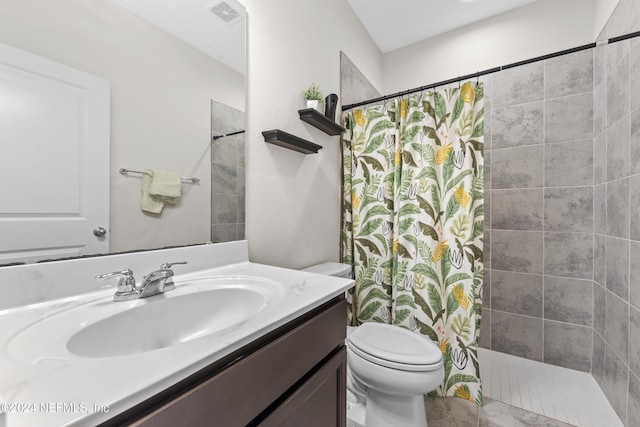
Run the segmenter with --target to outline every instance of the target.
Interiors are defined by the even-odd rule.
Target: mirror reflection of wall
[[[245,113],[223,103],[212,100],[211,105],[212,146],[211,153],[212,170],[211,201],[212,224],[211,229],[211,241],[215,243],[244,239],[245,197],[245,136],[244,131],[246,122]]]
[[[123,6],[125,0],[1,0],[0,5],[0,43],[28,52],[104,79],[110,83],[110,163],[108,172],[110,229],[106,236],[110,241],[110,252],[118,252],[208,242],[211,238],[211,111],[210,100],[214,99],[239,110],[245,109],[245,73],[223,63],[224,55],[216,57],[185,42],[178,36]],[[200,178],[198,185],[184,184],[180,204],[165,209],[160,217],[146,214],[140,210],[141,178],[135,175],[123,176],[118,172],[120,168],[139,170],[154,168],[176,172],[182,176]],[[155,15],[168,14],[175,18],[182,9],[191,7],[198,21],[209,28],[216,26],[218,18],[198,1],[168,0],[161,2],[130,2],[142,5],[151,5]],[[241,34],[242,58],[245,54],[245,18],[231,26],[222,22],[219,28]],[[236,45],[231,36],[207,37],[208,42],[219,45]],[[170,19],[171,23],[184,22],[180,19]],[[194,25],[186,25],[197,34]]]

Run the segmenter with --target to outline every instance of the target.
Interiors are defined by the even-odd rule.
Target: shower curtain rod
[[[370,104],[390,99],[404,96],[410,94],[458,82],[465,80],[479,77],[515,67],[577,52],[595,47],[600,44],[596,42],[565,50],[513,63],[498,67],[491,68],[486,70],[473,73],[415,88],[359,102],[342,106],[342,112],[360,106]],[[640,31],[608,39],[607,44],[613,43],[640,36]]]

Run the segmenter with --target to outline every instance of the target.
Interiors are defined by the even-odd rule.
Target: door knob
[[[98,237],[101,237],[105,235],[106,234],[106,230],[102,227],[98,227],[93,230],[93,234]]]

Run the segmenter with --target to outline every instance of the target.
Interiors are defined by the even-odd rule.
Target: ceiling
[[[346,0],[363,24],[381,51],[385,53],[533,2],[538,0]],[[244,75],[246,67],[245,39],[246,33],[246,14],[244,6],[237,0],[112,0],[148,21]],[[215,7],[224,9],[228,7],[238,12],[238,18],[227,23],[210,12]]]
[[[146,20],[226,65],[244,75],[246,67],[245,36],[246,11],[242,4],[236,0],[112,0]],[[226,17],[232,19],[228,23],[211,12],[214,7]],[[238,16],[232,20],[236,11]]]
[[[437,35],[528,4],[538,0],[346,0],[383,53],[388,52]]]

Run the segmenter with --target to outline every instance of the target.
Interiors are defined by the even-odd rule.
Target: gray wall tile
[[[233,138],[222,138],[212,142],[211,147],[212,163],[219,164],[231,167],[236,167],[238,163],[237,154],[238,156],[237,143]]]
[[[542,220],[543,194],[542,189],[504,189],[504,190],[492,190],[492,206],[496,213],[492,217],[491,228],[496,229],[529,230],[542,230]]]
[[[484,269],[492,269],[492,248],[491,233],[489,230],[485,230],[483,238],[483,253]]]
[[[541,318],[543,310],[543,279],[541,275],[536,275],[494,270],[492,275],[491,290],[491,306],[493,310],[497,310]]]
[[[492,249],[492,270],[502,270],[536,274],[542,274],[542,258],[543,232],[513,231],[491,230]]]
[[[606,288],[613,292],[625,301],[629,301],[629,241],[625,239],[621,239],[613,237],[607,237],[606,278]]]
[[[544,65],[542,61],[530,64],[513,68],[498,73],[493,76],[493,92],[492,101],[494,109],[506,106],[541,100],[543,99],[544,93]]]
[[[594,145],[593,149],[594,155],[594,183],[597,184],[607,183],[607,153],[606,136],[606,132],[594,138]]]
[[[633,338],[629,340],[629,367],[638,375],[640,372],[640,340],[637,338],[640,337],[640,311],[633,307],[630,307],[629,326],[629,336]]]
[[[544,315],[545,319],[553,320],[587,326],[592,326],[593,302],[593,281],[587,280],[544,276]]]
[[[490,302],[491,294],[491,282],[492,270],[485,268],[483,272],[483,284],[481,293],[482,299],[482,305],[483,309],[491,309],[491,300]]]
[[[594,85],[597,86],[605,79],[607,71],[606,67],[607,53],[607,45],[606,44],[598,46],[594,49]]]
[[[545,74],[544,78],[545,86],[545,98],[553,98],[562,96],[578,94],[592,91],[594,69],[593,58],[594,54],[592,48],[567,55],[565,55],[551,59],[545,61]]]
[[[341,85],[340,95],[342,99],[340,100],[342,105],[346,105],[381,96],[380,92],[376,89],[345,53],[340,52],[340,63]]]
[[[518,146],[543,144],[543,101],[525,104],[522,104],[494,110],[493,115],[492,148],[506,148]]]
[[[216,194],[212,199],[212,223],[217,224],[225,224],[236,223],[237,197],[235,194],[227,195],[229,194]]]
[[[484,184],[485,190],[492,189],[492,153],[493,153],[490,149],[489,151],[485,151],[484,156],[484,169],[483,173],[484,177]]]
[[[588,279],[592,279],[593,269],[593,234],[587,233],[573,233],[545,232],[544,241],[544,274],[548,275]]]
[[[602,389],[604,378],[604,360],[605,356],[606,344],[602,337],[594,331],[593,334],[592,364],[592,374]]]
[[[600,284],[604,287],[606,286],[606,255],[607,257],[606,249],[607,237],[603,235],[596,234],[594,237],[594,280]]]
[[[490,327],[491,323],[491,310],[483,308],[481,321],[480,328],[480,334],[478,342],[478,345],[483,348],[491,349],[491,331]]]
[[[590,139],[593,139],[593,97],[592,93],[584,93],[586,94],[574,95],[545,101],[545,142],[557,142]]]
[[[626,364],[628,357],[628,335],[629,325],[628,304],[612,293],[607,291],[606,296],[605,332],[604,338],[607,343]]]
[[[493,112],[486,107],[486,100],[485,105],[484,128],[484,145],[485,151],[493,149]]]
[[[607,234],[613,236],[624,238],[629,238],[629,179],[625,178],[607,184]]]
[[[593,114],[594,136],[598,136],[602,134],[606,129],[606,117],[607,101],[606,94],[607,86],[606,81],[599,84],[594,90],[594,97],[593,101],[594,103]]]
[[[607,346],[605,354],[604,381],[603,379],[602,389],[605,395],[613,407],[617,415],[622,419],[626,419],[626,409],[628,382],[628,378],[629,372],[625,364],[611,351],[610,347]]]
[[[628,56],[625,56],[611,72],[607,80],[607,127],[612,125],[630,112],[630,86],[628,62]]]
[[[602,184],[594,186],[594,233],[606,234],[606,226],[607,190],[606,184]]]
[[[629,143],[630,147],[630,160],[629,158],[630,166],[630,173],[635,174],[640,173],[640,107],[631,112],[630,117],[630,139]]]
[[[629,201],[630,234],[630,238],[634,240],[640,240],[640,175],[635,175],[629,178]]]
[[[631,374],[629,377],[628,396],[627,423],[628,426],[640,426],[640,379],[636,376]]]
[[[640,309],[640,242],[634,241],[630,241],[630,303],[636,307]]]
[[[640,45],[636,43],[636,44],[631,47],[629,55],[629,69],[633,71],[630,75],[630,107],[632,111],[640,106],[640,77],[637,72],[640,68]]]
[[[629,54],[630,48],[629,40],[625,40],[615,43],[608,44],[606,49],[607,61],[607,73],[610,74],[619,63],[622,60]],[[622,35],[623,33],[617,34]]]
[[[543,183],[543,145],[538,145],[495,150],[492,150],[492,189],[541,187]]]
[[[594,311],[593,315],[594,319],[593,326],[595,330],[603,337],[605,336],[606,312],[606,296],[607,292],[605,288],[595,283],[593,290],[594,294]]]
[[[514,314],[501,312],[492,310],[491,319],[491,344],[492,350],[527,358],[533,360],[542,361],[542,319],[533,318]]]
[[[564,188],[546,188],[544,195],[545,206],[544,209],[545,230],[550,231],[566,231],[589,232],[593,231],[593,187],[566,187]]]
[[[577,141],[558,143],[550,143],[546,145],[544,150],[545,180],[545,186],[552,187],[592,185],[593,181],[593,144],[592,140]]]
[[[484,230],[491,230],[491,223],[492,217],[491,213],[493,194],[493,190],[487,190],[485,186],[484,203]]]
[[[236,194],[237,190],[237,183],[238,179],[237,174],[237,168],[218,164],[212,164],[211,169],[211,189],[212,193]]]
[[[609,181],[629,176],[630,164],[629,154],[630,144],[629,136],[630,132],[630,120],[628,115],[623,118],[607,129],[607,178]]]
[[[237,235],[236,224],[212,224],[212,234],[211,238],[213,243],[219,243],[224,242],[233,241],[238,239]]]
[[[588,327],[580,326],[546,320],[544,320],[544,362],[586,372],[590,372],[591,368],[591,357],[592,329]]]

